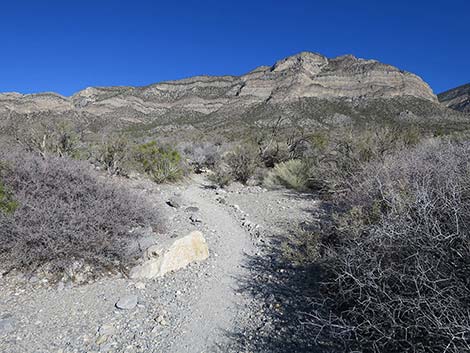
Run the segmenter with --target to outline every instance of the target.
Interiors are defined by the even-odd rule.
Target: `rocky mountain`
[[[470,113],[470,84],[466,84],[455,88],[439,94],[438,97],[439,101],[448,107],[454,109],[458,111]]]
[[[54,93],[45,93],[24,95],[16,93],[0,94],[0,118],[3,126],[19,121],[49,117],[82,119],[92,122],[97,129],[109,126],[130,126],[137,125],[172,128],[191,127],[215,128],[234,123],[263,125],[263,121],[278,116],[284,117],[287,124],[296,124],[312,126],[344,123],[350,121],[377,119],[422,120],[449,118],[456,120],[463,119],[459,114],[441,106],[430,87],[418,76],[374,60],[359,59],[351,55],[342,56],[331,59],[315,53],[304,52],[278,61],[272,66],[261,66],[242,76],[200,76],[174,81],[163,82],[142,87],[89,87],[68,98]]]

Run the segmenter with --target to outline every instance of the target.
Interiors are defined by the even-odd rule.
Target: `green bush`
[[[1,180],[0,181],[0,212],[2,212],[8,214],[12,213],[17,209],[18,205],[17,201],[15,201],[12,194],[5,186]]]
[[[172,182],[180,180],[185,175],[185,170],[181,156],[179,152],[169,147],[162,147],[158,145],[156,141],[152,141],[138,146],[136,150],[135,157],[136,162],[139,164],[140,169],[150,177],[153,181],[157,183]]]
[[[296,159],[276,164],[274,168],[269,171],[263,182],[265,186],[272,188],[276,188],[281,186],[299,191],[304,191],[308,189],[311,167],[308,161]]]

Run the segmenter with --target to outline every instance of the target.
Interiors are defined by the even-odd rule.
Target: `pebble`
[[[116,332],[116,328],[111,324],[105,324],[101,326],[98,331],[100,335],[105,336],[110,336],[115,334]]]
[[[194,223],[200,223],[202,222],[201,219],[197,218],[195,215],[191,215],[190,218],[190,220]]]
[[[137,289],[141,289],[141,290],[146,288],[146,287],[145,283],[141,282],[137,282],[135,285],[135,286]]]
[[[9,315],[6,315],[1,318],[0,319],[0,336],[11,332],[14,330],[14,322],[13,318]]]
[[[195,213],[199,211],[199,208],[198,207],[190,206],[186,208],[185,211],[191,213]]]
[[[130,310],[136,307],[137,306],[138,298],[136,295],[127,295],[125,296],[120,298],[116,304],[114,305],[119,309],[126,310]]]

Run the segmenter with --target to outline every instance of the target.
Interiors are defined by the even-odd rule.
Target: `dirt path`
[[[213,230],[212,235],[208,240],[211,250],[211,256],[215,258],[212,265],[214,270],[211,279],[198,288],[198,296],[193,306],[183,315],[179,332],[175,332],[175,340],[169,348],[167,352],[206,352],[210,349],[215,350],[217,345],[221,345],[225,339],[224,332],[231,330],[237,315],[238,309],[242,302],[241,296],[237,294],[237,278],[243,275],[242,263],[245,256],[254,254],[255,248],[251,241],[251,237],[248,233],[227,209],[215,200],[202,177],[196,177],[194,181],[181,195],[186,204],[191,204],[200,209],[200,218],[209,229]]]
[[[253,311],[257,304],[252,293],[241,288],[256,274],[249,264],[264,256],[261,250],[265,241],[258,235],[277,236],[288,223],[300,223],[310,217],[312,201],[283,192],[237,186],[226,191],[209,188],[206,179],[199,175],[184,184],[159,186],[145,181],[126,181],[135,191],[150,199],[162,212],[167,224],[167,230],[156,242],[185,235],[194,230],[199,230],[204,234],[210,250],[209,258],[170,275],[150,281],[133,281],[122,276],[105,277],[95,282],[83,285],[66,284],[52,287],[41,281],[23,278],[19,286],[6,278],[0,278],[0,352],[19,353],[45,353],[120,352],[131,353],[146,352],[190,353],[241,351],[228,349],[233,339],[232,333],[252,324],[253,320],[266,327],[266,320],[261,320],[262,315]],[[120,310],[115,307],[117,300],[128,295],[138,296],[138,305],[131,310]],[[181,205],[177,208],[168,206],[166,200],[178,194]]]

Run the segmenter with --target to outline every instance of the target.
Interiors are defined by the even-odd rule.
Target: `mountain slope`
[[[43,119],[80,119],[88,122],[96,131],[105,127],[112,129],[137,125],[146,128],[164,127],[167,131],[172,129],[193,128],[241,128],[245,125],[263,125],[263,120],[283,116],[288,123],[312,126],[381,119],[386,111],[386,119],[418,121],[457,120],[467,120],[457,113],[440,105],[436,97],[428,85],[417,76],[374,60],[360,59],[350,55],[329,59],[319,54],[304,52],[278,61],[272,66],[261,66],[242,76],[198,76],[181,80],[163,82],[142,87],[90,87],[69,97],[64,97],[54,93],[23,95],[16,93],[0,94],[0,128],[16,123]]]
[[[470,84],[466,84],[455,88],[439,94],[438,97],[439,101],[448,107],[455,110],[463,112],[470,112]]]

